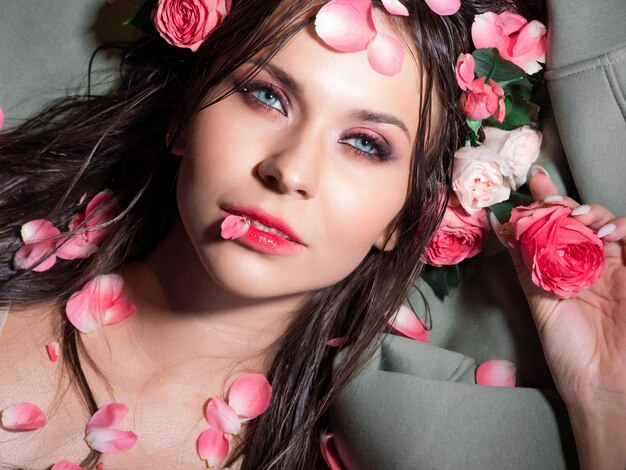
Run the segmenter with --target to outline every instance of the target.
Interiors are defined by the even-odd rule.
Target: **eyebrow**
[[[368,109],[362,108],[354,111],[350,115],[353,119],[376,123],[387,124],[393,125],[397,127],[410,139],[410,134],[408,128],[404,122],[395,116],[387,113],[378,112]],[[294,94],[302,95],[304,86],[283,69],[270,63],[265,63],[253,61],[254,65],[268,72],[276,80],[290,92]]]

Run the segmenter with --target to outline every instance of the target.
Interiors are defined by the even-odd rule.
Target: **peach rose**
[[[471,258],[481,251],[488,231],[486,213],[484,209],[470,215],[461,207],[454,197],[448,204],[442,221],[433,239],[427,249],[425,260],[427,264],[434,266],[455,265],[467,258]]]
[[[230,9],[230,0],[159,0],[152,13],[152,21],[160,35],[166,42],[177,47],[188,48],[195,52],[203,42],[221,22]]]
[[[484,208],[509,199],[511,189],[499,163],[500,157],[496,152],[486,146],[474,147],[467,146],[460,149],[455,153],[454,169],[452,181],[452,187],[460,203],[469,214],[473,214]]]
[[[544,290],[551,292],[562,298],[569,298],[591,285],[604,273],[606,266],[603,243],[591,229],[570,216],[572,210],[563,204],[536,202],[526,207],[522,206],[513,209],[510,221],[515,239],[519,244],[524,263],[530,270],[533,282]]]
[[[504,174],[510,178],[509,184],[514,190],[521,186],[526,182],[528,172],[531,166],[538,158],[542,142],[542,133],[529,126],[523,126],[511,131],[506,131],[494,127],[486,126],[483,129],[485,136],[484,145],[496,151],[501,157],[501,165]]]

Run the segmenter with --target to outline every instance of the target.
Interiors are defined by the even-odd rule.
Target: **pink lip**
[[[222,210],[227,213],[241,216],[253,219],[268,227],[275,229],[285,234],[290,240],[280,235],[264,231],[251,224],[248,230],[238,241],[254,249],[268,254],[281,255],[296,253],[304,249],[306,246],[291,227],[283,220],[268,213],[259,208],[252,207],[222,206]]]

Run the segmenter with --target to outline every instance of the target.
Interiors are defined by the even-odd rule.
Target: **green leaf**
[[[512,63],[502,58],[496,48],[482,48],[475,50],[472,54],[475,61],[475,73],[477,77],[486,76],[487,80],[492,79],[497,82],[503,87],[515,84],[532,89],[532,85],[523,69]]]
[[[437,297],[442,300],[456,287],[460,284],[460,270],[458,265],[437,267],[426,265],[422,273],[422,277],[426,283],[430,286]]]
[[[491,206],[489,208],[494,214],[500,223],[506,223],[510,220],[512,209],[518,204],[514,204],[509,198],[509,200],[498,203]]]
[[[517,191],[512,191],[509,200],[513,203],[515,207],[520,206],[527,206],[532,204],[533,200],[532,196],[523,192]]]
[[[527,100],[524,95],[520,87],[514,86],[509,93],[507,93],[505,98],[506,114],[504,122],[500,123],[491,116],[486,121],[487,125],[497,127],[506,130],[512,130],[521,126],[531,124],[537,121],[540,109],[538,105]]]
[[[146,0],[134,15],[123,23],[125,25],[131,25],[139,29],[144,32],[149,34],[155,32],[155,29],[153,24],[151,18],[152,11],[158,0]]]

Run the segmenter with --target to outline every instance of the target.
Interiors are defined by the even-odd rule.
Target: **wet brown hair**
[[[236,68],[259,54],[268,61],[290,37],[312,21],[317,10],[324,2],[313,0],[286,2],[278,0],[234,0],[231,13],[196,54],[172,47],[153,36],[122,47],[119,85],[103,97],[87,94],[63,98],[13,130],[0,135],[0,300],[21,307],[54,300],[60,306],[90,278],[117,270],[125,263],[145,257],[154,249],[177,216],[174,190],[179,159],[172,156],[164,140],[169,129],[176,136],[218,87]],[[245,440],[238,446],[231,459],[241,458],[242,470],[322,468],[319,445],[335,397],[374,352],[386,327],[385,313],[400,307],[422,268],[420,257],[443,215],[438,192],[448,183],[453,153],[459,144],[461,117],[456,106],[458,91],[453,68],[458,54],[470,50],[469,30],[475,14],[514,8],[509,0],[463,0],[459,13],[445,18],[433,13],[422,0],[403,1],[411,16],[390,19],[410,41],[423,72],[420,122],[413,154],[411,179],[406,203],[395,221],[398,237],[395,249],[388,251],[373,249],[346,279],[313,294],[277,345],[269,377],[275,393],[269,410],[248,425]],[[89,198],[105,187],[112,189],[124,210],[112,223],[112,231],[97,253],[85,260],[59,261],[49,272],[13,271],[12,259],[21,242],[19,236],[21,224],[42,217],[64,228],[73,214],[85,207],[75,205],[85,192]],[[63,360],[91,413],[98,409],[78,357],[89,359],[80,336],[58,308],[58,321]],[[349,349],[341,364],[333,369],[337,348],[327,347],[327,339],[345,336]],[[99,456],[94,450],[80,464],[92,468]],[[182,123],[179,128],[168,129],[171,121]]]

